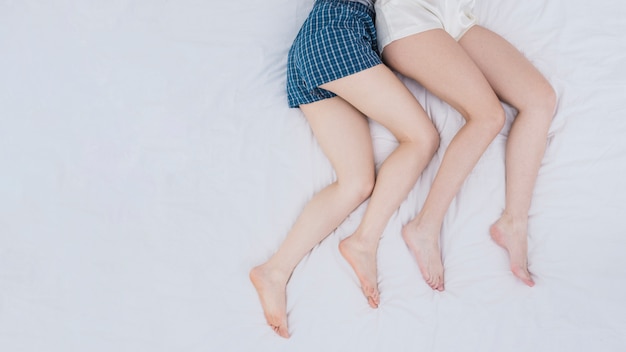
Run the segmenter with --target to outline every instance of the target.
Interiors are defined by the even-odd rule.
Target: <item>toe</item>
[[[435,279],[433,281],[433,289],[437,290],[439,289],[439,285],[441,281],[440,282],[439,277],[435,277]]]
[[[377,308],[378,306],[378,305],[375,300],[371,297],[367,297],[368,301],[368,304],[373,308]]]
[[[427,281],[427,284],[432,287],[434,286],[435,279],[434,277],[430,277]]]
[[[373,301],[374,302],[376,306],[378,306],[380,302],[380,293],[376,290],[373,295],[372,297]]]
[[[367,300],[369,305],[373,308],[377,308],[378,304],[378,293],[377,291],[374,287],[366,286],[362,288],[363,293]]]
[[[365,297],[371,297],[373,293],[373,288],[369,287],[368,285],[364,285],[363,287],[362,285],[362,291]]]
[[[528,271],[524,271],[524,273],[520,278],[524,283],[531,287],[535,284],[533,280]]]
[[[284,338],[288,338],[290,337],[287,326],[286,325],[282,325],[278,327],[277,332],[278,335]]]
[[[531,287],[535,284],[530,274],[526,269],[519,267],[513,267],[512,270],[513,274],[521,280],[527,285]]]

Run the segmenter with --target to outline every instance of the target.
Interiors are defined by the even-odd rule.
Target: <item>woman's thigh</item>
[[[328,158],[334,168],[339,181],[362,181],[366,183],[373,182],[375,175],[374,161],[372,143],[368,121],[359,111],[340,97],[335,97],[299,106],[305,115],[322,150]]]
[[[338,95],[369,117],[387,128],[400,142],[407,141],[424,141],[429,142],[438,138],[437,132],[421,105],[408,89],[389,68],[382,64],[320,86]]]
[[[518,108],[545,107],[554,110],[554,92],[550,84],[543,76],[514,46],[497,34],[481,26],[473,26],[461,39],[459,43],[480,69],[498,96],[504,101]]]
[[[383,60],[392,68],[404,75],[417,81],[434,94],[455,108],[467,119],[501,108],[498,98],[481,70],[458,42],[442,29],[434,29],[409,36],[395,41],[386,46],[383,53]]]

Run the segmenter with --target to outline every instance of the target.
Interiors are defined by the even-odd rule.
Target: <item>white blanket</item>
[[[353,272],[337,251],[338,241],[354,231],[364,211],[362,206],[299,264],[287,288],[291,340],[281,339],[266,325],[258,298],[248,279],[248,269],[266,260],[276,249],[308,199],[333,180],[334,174],[299,110],[288,108],[284,89],[287,51],[314,0],[167,1],[129,0],[0,0],[0,319],[0,351],[363,351],[626,351],[626,339],[626,49],[626,2],[619,0],[477,0],[476,12],[481,24],[503,35],[525,54],[555,86],[560,100],[534,196],[529,223],[529,262],[537,286],[528,289],[509,272],[507,254],[490,239],[487,228],[500,215],[504,202],[504,147],[513,112],[508,108],[509,123],[480,160],[448,211],[441,236],[447,290],[435,293],[424,283],[415,262],[400,237],[400,228],[419,210],[447,145],[463,121],[459,114],[410,80],[404,80],[429,113],[442,136],[441,148],[408,197],[390,221],[379,246],[380,309],[369,309]],[[371,124],[378,164],[391,152],[397,143],[384,128]]]

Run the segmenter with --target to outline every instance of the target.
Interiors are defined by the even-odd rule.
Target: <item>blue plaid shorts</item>
[[[289,52],[287,74],[287,89],[289,104],[291,108],[336,96],[331,92],[318,87],[332,81],[367,69],[382,63],[378,52],[376,32],[374,22],[375,14],[373,9],[362,3],[346,0],[317,0],[311,12],[301,28]]]

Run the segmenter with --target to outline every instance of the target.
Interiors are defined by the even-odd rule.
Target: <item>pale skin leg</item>
[[[527,268],[527,221],[534,187],[546,146],[548,131],[555,111],[556,95],[550,84],[532,64],[508,42],[498,35],[480,26],[473,26],[462,38],[459,43],[481,70],[499,97],[516,108],[519,112],[513,124],[508,137],[506,155],[506,202],[505,209],[501,217],[490,229],[491,237],[509,253],[511,269],[514,274],[529,286],[533,286],[534,282]]]
[[[403,227],[403,237],[417,261],[425,281],[434,289],[444,290],[443,269],[439,244],[439,235],[446,211],[464,181],[488,146],[502,128],[504,121],[504,112],[496,95],[481,71],[461,46],[442,29],[434,29],[397,40],[385,47],[383,57],[388,65],[399,72],[419,82],[427,89],[447,102],[462,114],[467,122],[458,132],[449,145],[423,207],[416,217]]]
[[[398,207],[437,148],[438,135],[418,102],[387,67],[378,66],[338,80],[324,87],[334,91],[340,96],[301,106],[321,147],[335,169],[337,181],[318,193],[307,205],[275,255],[265,263],[251,270],[250,277],[258,293],[268,322],[280,336],[288,337],[285,290],[288,279],[301,258],[343,221],[351,211],[370,195],[374,181],[374,170],[371,140],[367,123],[362,113],[345,100],[348,100],[396,134],[400,142],[399,146],[388,158],[380,169],[376,188],[365,217],[373,230],[367,233],[367,246],[360,246],[360,240],[342,246],[342,253],[354,268],[361,282],[363,291],[372,307],[377,307],[379,300],[376,275],[376,261],[375,254],[378,243],[370,238],[378,238],[392,213]],[[369,100],[363,103],[360,94],[368,94]],[[396,185],[390,190],[389,184]]]
[[[513,47],[501,37],[479,26],[475,26],[464,35],[459,44],[481,72],[490,85],[501,98],[517,108],[519,113],[509,135],[507,151],[507,176],[506,207],[501,218],[493,225],[490,232],[495,241],[509,252],[512,272],[529,286],[535,285],[527,268],[527,226],[528,212],[535,182],[545,149],[548,129],[555,110],[555,94],[551,86],[532,65]],[[452,91],[447,95],[430,82],[419,69],[410,67],[412,60],[423,64],[423,57],[417,57],[420,49],[416,47],[424,39],[416,36],[396,45],[390,44],[385,51],[385,59],[393,67],[408,76],[420,81],[424,86],[456,108],[468,119],[462,102],[456,99]],[[425,277],[432,273],[432,267],[439,274],[440,259],[433,255],[423,255],[438,250],[432,239],[422,235],[429,231],[419,231],[420,220],[427,212],[423,209],[417,217],[404,228],[403,235],[416,256]],[[436,37],[436,30],[423,33],[425,37]],[[439,52],[442,56],[452,55],[451,49],[449,53]],[[433,187],[431,194],[438,193]],[[445,68],[451,67],[441,64]]]
[[[249,276],[259,295],[268,324],[282,337],[289,338],[286,310],[286,285],[291,274],[301,259],[334,229],[361,203],[369,196],[374,184],[374,162],[368,123],[361,113],[340,98],[336,97],[305,105],[300,106],[307,119],[319,144],[333,166],[337,176],[337,181],[328,186],[314,196],[305,207],[276,253],[265,263],[252,269]]]
[[[385,160],[379,171],[376,185],[362,221],[356,231],[340,243],[340,252],[353,268],[358,277],[364,294],[373,308],[379,306],[379,294],[377,282],[376,256],[379,240],[391,216],[405,198],[434,154],[439,144],[439,136],[424,110],[410,92],[385,65],[380,65],[371,69],[322,85],[322,87],[341,96],[357,108],[387,128],[399,142],[398,148]]]

